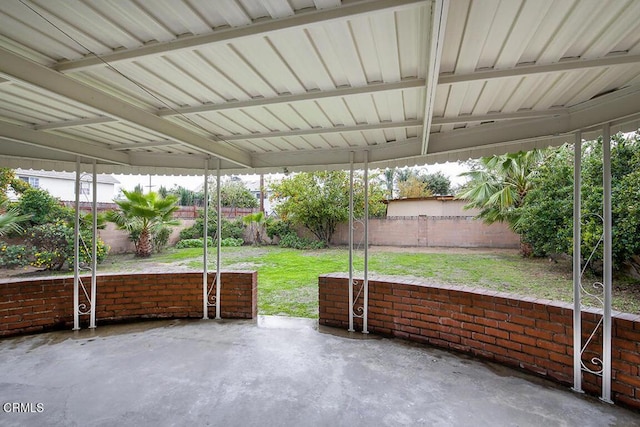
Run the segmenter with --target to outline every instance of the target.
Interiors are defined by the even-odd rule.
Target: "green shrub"
[[[92,230],[84,229],[80,231],[82,239],[80,243],[80,260],[81,264],[90,265],[91,261],[92,241]],[[104,261],[108,254],[110,248],[98,235],[97,246],[96,260],[98,264]],[[68,251],[69,255],[67,261],[70,268],[74,268],[74,241],[72,238],[68,243]]]
[[[178,249],[189,248],[203,248],[203,241],[200,237],[200,239],[187,239],[181,240],[174,246]],[[225,246],[229,247],[232,246],[242,246],[244,243],[244,239],[232,238],[221,239],[221,246]],[[209,236],[207,239],[208,247],[213,247],[217,243]]]
[[[55,222],[39,225],[28,230],[27,235],[27,240],[35,249],[31,265],[48,270],[61,270],[65,263],[68,263],[69,268],[73,268],[74,256],[74,230],[61,220]],[[80,259],[80,263],[89,264],[91,261],[92,241],[92,232],[89,230],[81,230]],[[99,264],[106,258],[109,248],[98,236],[97,251],[96,257]]]
[[[222,218],[221,230],[222,238],[243,238],[244,226],[240,220],[230,220]],[[203,211],[200,211],[199,216],[191,227],[181,230],[180,235],[180,240],[202,238],[202,232],[204,224]],[[217,230],[217,215],[215,211],[209,210],[208,227],[207,235],[213,238],[216,238]]]
[[[156,252],[162,252],[166,248],[172,229],[166,226],[163,226],[153,234],[152,238],[153,242],[152,243],[154,248]]]
[[[284,248],[303,249],[321,249],[326,247],[324,242],[307,238],[302,238],[298,236],[293,232],[280,237],[279,246]]]
[[[203,240],[204,239],[201,238],[197,239],[185,239],[181,240],[177,243],[175,247],[178,249],[189,248],[203,248]],[[207,239],[207,243],[208,247],[213,246],[213,240],[210,236]]]
[[[69,243],[74,241],[73,230],[66,225],[63,220],[58,222],[38,225],[31,228],[28,232],[28,240],[36,249],[32,265],[36,267],[41,267],[47,270],[61,270],[68,257],[73,255],[73,251],[69,252]]]
[[[243,245],[244,244],[244,240],[240,238],[234,238],[230,237],[232,238],[226,238],[221,240],[221,246],[228,247],[238,247]]]
[[[0,264],[3,268],[7,268],[11,269],[24,267],[29,265],[31,257],[33,253],[33,248],[23,245],[10,245],[4,242],[0,241]]]
[[[21,215],[31,215],[29,221],[31,225],[41,225],[55,220],[61,218],[65,218],[67,215],[65,208],[60,205],[59,201],[44,190],[35,188],[28,188],[21,196],[17,206]]]
[[[269,238],[272,239],[276,237],[280,237],[284,236],[288,234],[295,233],[291,226],[290,222],[278,219],[268,218],[265,225],[266,232]]]

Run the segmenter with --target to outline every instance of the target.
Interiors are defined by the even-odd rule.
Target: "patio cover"
[[[351,151],[361,163],[367,150],[370,167],[398,166],[449,161],[572,142],[577,131],[587,138],[599,135],[602,124],[610,123],[612,132],[637,130],[640,125],[640,2],[633,0],[372,0],[368,1],[330,0],[141,0],[135,1],[5,0],[0,3],[0,166],[74,171],[76,159],[96,163],[99,173],[201,174],[207,159],[220,159],[223,174],[348,168]]]

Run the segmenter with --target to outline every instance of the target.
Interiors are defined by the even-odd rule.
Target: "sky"
[[[196,190],[203,185],[203,176],[181,176],[151,175],[151,182],[152,190],[157,191],[162,185],[169,189],[176,185],[192,190]],[[444,163],[419,167],[429,173],[434,173],[440,171],[451,180],[452,185],[456,186],[462,184],[466,179],[457,176],[468,169],[464,165],[454,162]],[[136,185],[140,184],[147,190],[150,183],[150,175],[113,175],[120,183],[119,187],[128,190],[133,190]],[[242,176],[243,180],[258,180],[258,175],[248,175]]]

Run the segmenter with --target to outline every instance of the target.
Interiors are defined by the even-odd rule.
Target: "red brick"
[[[553,339],[554,334],[551,332],[546,330],[531,328],[525,328],[524,334],[532,337],[539,338],[550,341],[554,340]]]
[[[510,322],[521,325],[526,326],[535,326],[535,319],[525,316],[516,315],[510,317]]]
[[[484,332],[488,335],[493,336],[504,339],[508,339],[510,334],[506,331],[504,331],[499,329],[486,327]]]
[[[496,338],[492,336],[489,336],[484,334],[476,333],[472,333],[472,339],[478,341],[486,343],[494,344],[496,342]]]
[[[536,344],[536,339],[530,336],[511,333],[510,336],[510,340],[523,344],[525,344],[531,346],[535,346]]]
[[[495,344],[512,350],[521,351],[523,346],[519,343],[512,341],[504,339],[497,339]]]

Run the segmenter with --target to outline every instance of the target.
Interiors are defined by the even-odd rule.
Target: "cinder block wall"
[[[565,385],[573,385],[573,309],[571,304],[517,296],[492,291],[454,286],[434,286],[408,280],[369,280],[369,297],[368,328],[370,332],[406,339],[471,354],[547,377]],[[616,314],[613,318],[612,344],[613,400],[640,410],[640,315]],[[340,273],[319,276],[319,323],[323,325],[348,328],[348,276]],[[594,311],[585,311],[583,315],[583,343],[597,324],[600,315]],[[599,377],[585,372],[583,388],[589,393],[600,395]],[[583,360],[587,361],[601,354],[601,333],[586,349]],[[361,319],[355,319],[359,329],[362,324]],[[598,366],[588,365],[590,369],[596,370]]]
[[[162,318],[203,318],[203,278],[202,273],[182,273],[100,275],[97,279],[96,310],[97,323],[139,319]],[[53,277],[24,280],[13,280],[0,283],[0,336],[8,336],[59,328],[70,328],[73,324],[73,277]],[[257,314],[257,271],[246,272],[221,272],[221,317],[226,318],[255,318]],[[82,277],[83,282],[89,287],[91,277]],[[89,316],[83,315],[80,320],[86,325]],[[209,282],[214,281],[215,273],[209,273]],[[81,293],[81,303],[85,299]]]
[[[471,217],[450,216],[446,217],[434,217],[420,216],[418,217],[393,217],[369,220],[369,244],[380,246],[437,247],[462,247],[471,248],[476,247],[499,248],[519,248],[520,242],[519,236],[511,231],[506,224],[498,223],[488,225]],[[349,233],[348,224],[342,222],[338,226],[331,242],[336,245],[347,245],[349,241]],[[354,226],[354,242],[361,242],[363,238],[363,225],[356,222]]]

